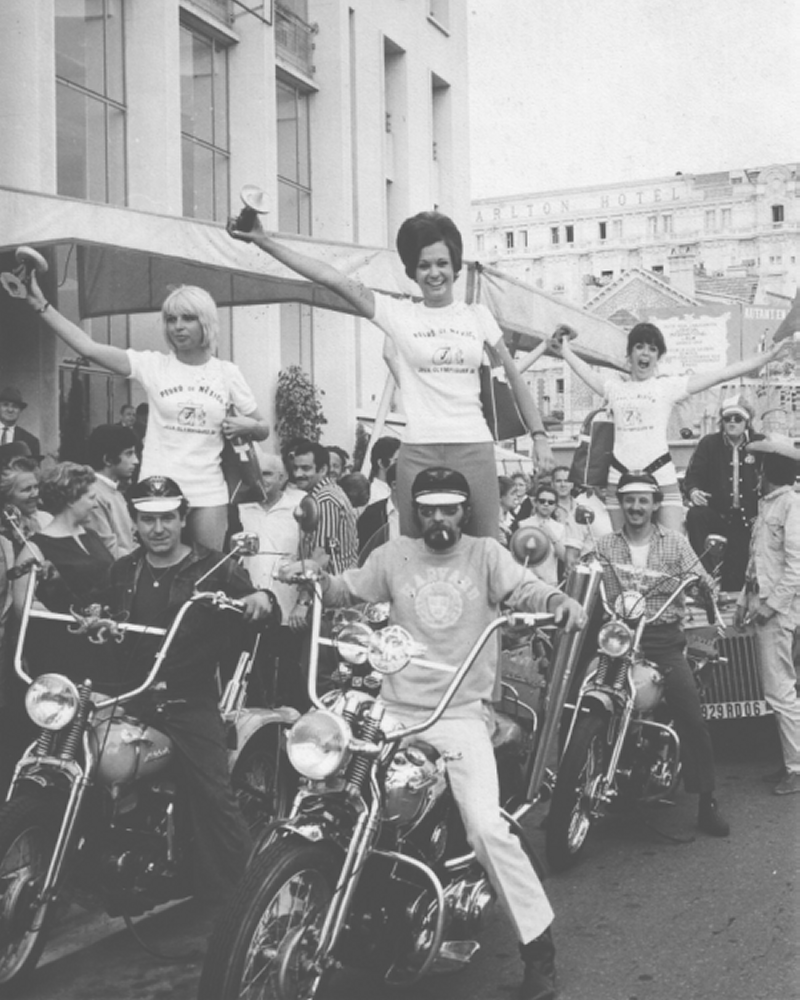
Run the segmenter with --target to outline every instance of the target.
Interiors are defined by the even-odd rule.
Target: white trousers
[[[792,773],[800,773],[800,703],[796,688],[797,676],[793,659],[794,623],[790,616],[777,614],[764,624],[756,626],[755,635],[758,652],[759,664],[766,701],[774,710],[779,732],[785,768]]]
[[[553,920],[554,914],[541,883],[526,854],[501,814],[497,769],[490,735],[494,727],[493,713],[489,706],[475,706],[475,718],[444,718],[419,736],[441,752],[455,757],[445,762],[453,794],[461,815],[468,841],[489,878],[522,943],[527,943],[542,934]],[[385,724],[388,729],[394,724],[406,726],[419,721],[430,713],[391,704]]]

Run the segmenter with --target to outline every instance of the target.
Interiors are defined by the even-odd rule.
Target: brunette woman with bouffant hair
[[[400,386],[407,423],[398,458],[397,493],[401,533],[418,537],[410,489],[418,472],[435,465],[458,469],[468,480],[472,493],[472,516],[468,530],[472,535],[499,537],[499,502],[493,438],[481,410],[479,370],[486,343],[500,355],[522,412],[533,436],[535,453],[541,467],[554,464],[538,410],[505,345],[502,332],[485,305],[455,301],[453,287],[462,267],[463,244],[460,232],[449,216],[426,210],[404,221],[397,235],[397,249],[407,274],[419,287],[421,302],[375,292],[329,265],[291,249],[264,231],[257,219],[251,231],[239,230],[235,219],[227,227],[232,238],[253,243],[301,276],[335,292],[348,302],[357,314],[373,322],[391,343],[386,360]]]

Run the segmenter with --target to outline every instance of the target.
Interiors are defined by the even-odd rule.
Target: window
[[[716,229],[716,209],[705,210],[704,217],[705,232],[714,232]]]
[[[621,240],[623,233],[623,219],[613,219],[612,222],[612,235],[614,240]]]
[[[183,172],[183,214],[187,217],[224,221],[229,213],[228,63],[226,49],[217,41],[183,24],[180,35],[182,168]]]
[[[613,278],[614,270],[602,270],[601,272],[600,281],[601,285],[608,284]]]
[[[602,242],[607,239],[607,221],[601,221],[598,224],[599,234],[599,238]]]
[[[520,230],[519,233],[520,241],[520,245],[523,249],[527,249],[529,245],[529,235],[528,230]]]
[[[65,196],[120,205],[126,204],[126,114],[124,82],[123,0],[55,0],[56,124],[57,192]]]
[[[485,244],[485,239],[484,234],[476,234],[475,240],[476,242],[476,252],[480,253],[484,252]]]
[[[513,231],[506,231],[505,236],[506,250],[514,250],[515,241],[514,237],[515,235]]]
[[[312,226],[309,112],[309,95],[301,89],[280,80],[276,82],[278,186],[278,229],[283,232],[310,235]],[[313,376],[313,329],[311,308],[299,303],[285,303],[280,306],[281,322],[281,361],[284,366],[299,364]]]
[[[550,232],[551,244],[555,245],[559,245],[559,227],[550,227]]]
[[[772,223],[776,224],[780,224],[784,222],[784,206],[781,204],[771,206]]]
[[[565,243],[574,243],[574,225],[565,225]]]
[[[653,265],[651,269],[654,273],[659,274],[664,274],[664,265]]]
[[[647,217],[647,230],[648,236],[653,237],[657,235],[658,227],[658,215],[652,215]]]
[[[673,230],[673,215],[663,215],[661,219],[662,225],[662,232],[666,235],[672,234]]]
[[[732,224],[732,210],[729,208],[724,208],[721,212],[721,226],[724,231],[730,231]]]

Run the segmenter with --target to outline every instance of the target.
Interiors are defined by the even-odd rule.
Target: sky
[[[469,3],[471,173],[473,198],[537,192],[553,189],[749,167],[800,160],[800,0],[454,0]]]

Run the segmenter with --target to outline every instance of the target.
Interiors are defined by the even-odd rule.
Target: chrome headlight
[[[287,735],[287,754],[292,765],[302,775],[312,780],[324,780],[340,770],[348,761],[350,754],[351,731],[346,721],[340,716],[325,710],[310,711],[298,720]]]
[[[369,652],[369,661],[374,670],[382,674],[393,674],[403,669],[407,664],[413,655],[418,654],[422,647],[412,637],[409,632],[399,625],[393,625],[372,634]]]
[[[617,658],[623,656],[631,649],[633,637],[631,630],[623,623],[618,621],[611,621],[601,627],[598,637],[598,645],[602,653],[613,658]]]
[[[39,727],[55,731],[62,729],[72,722],[78,710],[80,698],[76,685],[66,677],[56,674],[43,674],[34,680],[28,689],[25,698],[26,709],[31,720]]]
[[[372,629],[362,622],[355,622],[343,626],[338,632],[334,641],[335,646],[340,656],[348,663],[355,665],[362,665],[366,663],[373,634]]]

